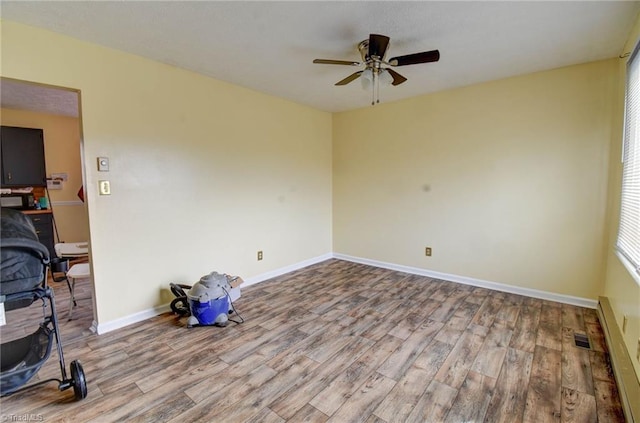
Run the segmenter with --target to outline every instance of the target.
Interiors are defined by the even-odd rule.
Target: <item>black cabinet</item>
[[[35,186],[46,186],[46,176],[43,129],[24,128],[7,126],[1,126],[0,131],[2,175],[1,184],[4,187]]]
[[[54,240],[53,217],[52,213],[39,213],[35,214],[27,214],[33,223],[40,242],[46,246],[49,251],[51,257],[56,257],[54,245]]]

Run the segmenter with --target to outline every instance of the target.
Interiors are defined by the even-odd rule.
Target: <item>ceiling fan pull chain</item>
[[[378,81],[376,68],[372,69],[372,79],[373,77],[372,86],[372,106],[376,104],[375,102],[376,98],[379,102],[379,93],[376,93],[376,88],[378,85]]]
[[[373,79],[372,84],[372,102],[371,104],[372,106],[375,105],[375,74],[372,74]]]

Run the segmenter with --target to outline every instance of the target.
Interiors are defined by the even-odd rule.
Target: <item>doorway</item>
[[[76,242],[80,245],[89,244],[89,219],[84,190],[86,178],[84,163],[84,151],[81,114],[81,100],[79,90],[1,77],[0,82],[0,105],[2,109],[0,121],[3,126],[43,129],[44,136],[45,160],[47,183],[46,189],[40,187],[37,196],[47,196],[46,206],[51,211],[55,244]],[[96,317],[95,306],[95,291],[92,276],[83,280],[77,280],[75,292],[76,301],[73,307],[73,313],[69,313],[72,303],[69,291],[66,283],[56,283],[49,279],[56,295],[56,303],[61,322],[65,322],[61,328],[67,338],[86,333],[90,328],[95,326]],[[91,262],[90,247],[88,256],[72,260],[71,264]],[[67,313],[73,317],[67,321]]]

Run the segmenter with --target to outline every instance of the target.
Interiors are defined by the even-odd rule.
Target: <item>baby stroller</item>
[[[4,343],[0,345],[0,396],[4,396],[51,381],[57,381],[60,392],[73,387],[75,399],[79,400],[87,397],[87,389],[84,371],[79,361],[73,361],[70,366],[70,379],[67,375],[63,353],[53,291],[47,284],[47,271],[50,259],[48,249],[39,242],[34,228],[29,218],[16,210],[2,208],[0,226],[0,301],[6,311],[14,310],[28,307],[37,301],[42,301],[43,319],[36,331],[25,337]],[[50,356],[53,338],[55,338],[60,365],[61,379],[48,379],[26,386],[27,382],[34,376]]]

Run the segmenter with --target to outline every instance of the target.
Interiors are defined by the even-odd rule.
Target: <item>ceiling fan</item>
[[[337,82],[335,85],[340,86],[345,85],[362,76],[363,88],[368,89],[370,85],[372,88],[372,105],[379,102],[379,85],[381,80],[385,83],[389,83],[394,86],[404,83],[408,79],[389,67],[384,66],[392,66],[392,67],[434,62],[438,61],[440,57],[439,51],[435,50],[394,57],[386,61],[385,58],[389,44],[390,38],[384,35],[374,34],[370,34],[369,39],[362,40],[358,45],[358,49],[362,58],[362,62],[340,60],[320,59],[313,60],[313,63],[355,66],[364,66],[364,69],[356,72]]]

